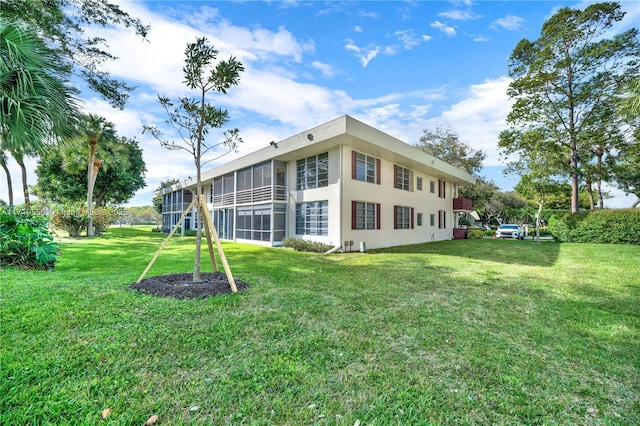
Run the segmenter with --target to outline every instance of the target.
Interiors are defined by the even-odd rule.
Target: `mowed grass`
[[[447,425],[500,424],[623,425],[640,424],[640,246],[563,244],[549,242],[477,240],[449,241],[369,252],[327,256],[224,242],[234,276],[252,284],[247,292],[198,300],[162,299],[127,290],[135,282],[165,237],[145,229],[113,228],[100,239],[63,241],[60,262],[53,273],[6,269],[1,272],[0,425],[70,424],[141,425],[155,413],[160,425],[326,425]],[[174,238],[148,275],[192,271],[194,238]],[[100,416],[103,409],[111,409],[105,420]]]

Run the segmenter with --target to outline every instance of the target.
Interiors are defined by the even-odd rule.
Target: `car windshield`
[[[501,229],[516,229],[519,227],[516,225],[503,225],[502,224]]]

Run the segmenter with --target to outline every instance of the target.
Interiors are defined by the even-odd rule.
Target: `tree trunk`
[[[632,204],[631,208],[636,208],[639,204],[640,206],[640,196],[638,196],[638,199]]]
[[[571,212],[576,214],[579,210],[579,184],[578,163],[577,144],[575,140],[575,136],[572,136],[570,162],[571,173],[570,177],[571,189]]]
[[[13,199],[13,195],[12,182],[10,172],[5,161],[1,161],[2,168],[4,169],[7,179],[8,199],[8,203],[9,209],[12,209],[14,200]]]
[[[603,174],[602,172],[603,164],[602,158],[603,160],[604,150],[600,147],[597,152],[597,167],[600,172],[598,175],[596,182],[597,187],[598,203],[598,207],[601,211],[604,207],[602,188],[602,178]]]
[[[94,237],[93,220],[92,214],[93,196],[93,185],[95,182],[94,176],[95,160],[96,153],[97,147],[97,138],[91,138],[89,142],[90,146],[90,155],[88,163],[87,203],[87,212],[88,218],[87,233],[87,237]]]
[[[590,210],[590,211],[594,211],[595,209],[595,200],[593,192],[592,183],[590,178],[586,178],[586,188],[589,196]]]
[[[21,168],[22,184],[24,196],[24,202],[26,209],[30,209],[30,203],[28,187],[27,180],[27,172],[24,163],[22,155],[13,155],[16,161]]]

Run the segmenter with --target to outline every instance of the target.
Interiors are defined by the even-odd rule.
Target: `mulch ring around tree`
[[[201,273],[201,282],[193,282],[193,273],[185,273],[161,275],[143,279],[138,283],[134,283],[128,287],[143,293],[160,297],[172,297],[178,299],[200,299],[213,296],[232,293],[229,282],[225,273],[219,271],[211,273]],[[248,284],[234,277],[238,291],[242,291],[248,288]]]

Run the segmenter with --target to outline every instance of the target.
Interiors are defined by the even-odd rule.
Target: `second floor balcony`
[[[469,212],[473,210],[472,202],[470,199],[462,198],[454,198],[453,201],[453,210],[456,211],[462,211]]]

